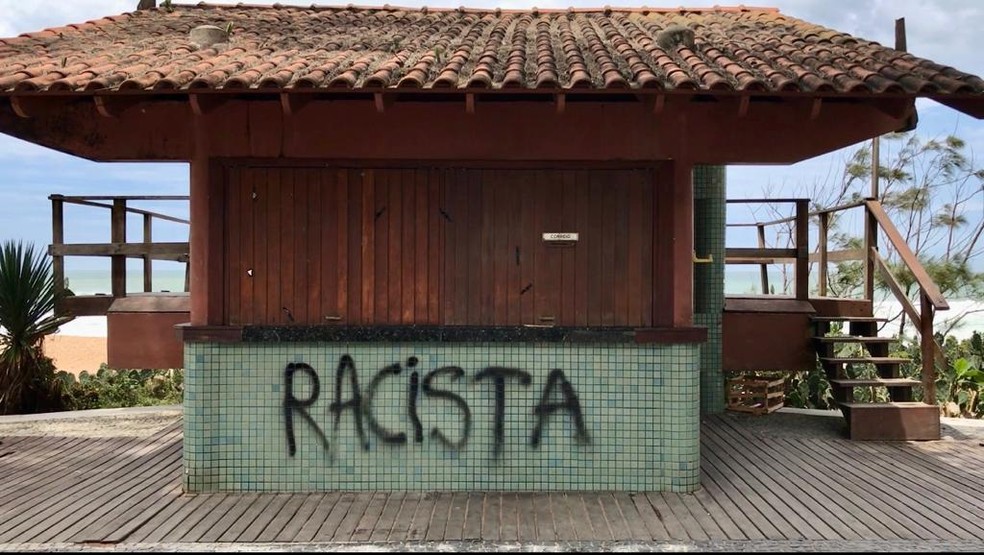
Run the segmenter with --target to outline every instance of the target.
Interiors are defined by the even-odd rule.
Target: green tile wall
[[[722,369],[722,322],[724,302],[724,270],[726,219],[726,172],[724,166],[696,166],[693,173],[694,189],[695,251],[700,258],[713,257],[713,263],[694,264],[694,324],[708,328],[708,339],[701,351],[701,381],[700,406],[702,414],[722,412],[725,407],[724,380]]]
[[[378,343],[252,343],[230,344],[186,343],[185,433],[184,438],[185,486],[187,491],[272,491],[289,492],[330,490],[519,491],[610,490],[693,492],[699,485],[699,345],[648,346],[628,344]],[[352,356],[363,395],[380,369],[395,363],[403,364],[402,372],[379,381],[372,405],[376,420],[391,432],[404,432],[409,438],[405,444],[387,444],[366,428],[369,450],[360,447],[353,410],[343,410],[335,431],[330,406],[334,400],[336,370],[343,355]],[[433,386],[460,395],[470,408],[472,429],[466,446],[451,449],[429,435],[436,426],[453,441],[460,439],[464,412],[451,400],[419,394],[416,398],[424,439],[417,444],[409,415],[410,375],[406,368],[409,357],[417,357],[420,376],[442,366],[461,366],[465,376],[456,381],[446,376],[434,380]],[[328,449],[298,411],[293,412],[296,454],[289,456],[284,406],[286,364],[306,363],[319,375],[320,393],[307,412],[327,437]],[[578,443],[574,418],[564,409],[547,417],[539,447],[528,445],[537,407],[550,370],[561,368],[576,394],[590,442]],[[532,376],[529,387],[507,378],[501,455],[495,457],[494,426],[495,389],[491,381],[474,381],[478,371],[491,366],[520,368]],[[294,396],[302,402],[312,397],[313,382],[300,371],[294,373]],[[558,387],[547,403],[564,401]],[[352,397],[345,379],[343,401]]]

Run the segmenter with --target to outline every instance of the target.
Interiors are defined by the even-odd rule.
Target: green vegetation
[[[0,247],[0,347],[0,414],[18,414],[60,409],[61,396],[60,383],[54,379],[54,366],[50,358],[45,356],[42,349],[44,337],[55,332],[72,318],[52,316],[56,299],[50,261],[44,253],[20,242],[6,241]]]
[[[77,379],[72,375],[65,372],[59,372],[58,377],[64,394],[63,399],[65,408],[71,410],[181,404],[183,397],[183,380],[184,374],[182,370],[113,370],[103,364],[97,372],[93,374],[82,372]]]

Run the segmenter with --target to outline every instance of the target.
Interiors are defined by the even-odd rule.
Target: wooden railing
[[[189,220],[169,215],[128,206],[128,201],[179,201],[188,202],[188,196],[67,196],[54,194],[48,197],[52,204],[52,242],[48,249],[51,256],[55,288],[60,297],[65,290],[65,270],[64,261],[66,256],[84,256],[109,257],[111,261],[111,296],[102,295],[98,298],[68,297],[58,306],[60,314],[68,311],[77,316],[104,314],[114,298],[127,296],[126,273],[126,262],[128,258],[139,258],[143,260],[143,292],[153,292],[153,260],[164,260],[188,263],[189,242],[153,242],[154,221],[158,220],[188,225]],[[109,243],[65,244],[64,208],[66,204],[77,205],[110,210],[111,237]],[[142,242],[127,242],[127,214],[138,214],[143,218]],[[184,288],[188,292],[187,270]]]
[[[870,199],[811,212],[805,199],[728,199],[728,203],[756,203],[767,204],[796,202],[795,216],[770,221],[745,224],[728,224],[728,227],[757,227],[759,249],[726,249],[726,264],[758,264],[761,269],[762,293],[769,294],[767,265],[794,262],[796,299],[808,299],[809,262],[818,262],[818,297],[828,297],[828,263],[862,259],[865,265],[863,294],[864,300],[873,301],[875,292],[875,271],[879,273],[882,280],[898,301],[920,335],[921,373],[924,401],[931,404],[936,404],[935,381],[935,362],[945,366],[943,351],[933,334],[935,313],[940,310],[946,310],[950,308],[938,287],[903,238],[878,200]],[[864,249],[828,250],[828,240],[832,218],[837,213],[864,207]],[[879,238],[882,233],[895,250],[902,265],[910,272],[919,291],[920,309],[916,309],[879,251]],[[765,249],[766,227],[782,224],[794,224],[795,249]],[[809,226],[811,217],[816,217],[818,224],[818,245],[815,253],[810,253],[808,248]]]
[[[727,204],[776,203],[795,204],[795,216],[766,222],[728,224],[728,227],[755,227],[757,231],[758,248],[726,248],[726,264],[750,264],[759,266],[762,294],[766,295],[770,294],[768,266],[772,264],[791,262],[795,264],[794,278],[795,296],[796,300],[807,300],[809,296],[809,258],[810,254],[809,243],[809,199],[793,198],[789,199],[728,199]],[[766,227],[794,221],[793,248],[766,248]]]

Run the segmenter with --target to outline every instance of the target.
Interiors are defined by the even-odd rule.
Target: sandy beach
[[[92,337],[54,334],[45,338],[44,345],[45,354],[52,358],[57,369],[78,375],[81,371],[94,372],[98,370],[101,364],[107,361],[107,342],[105,337]]]

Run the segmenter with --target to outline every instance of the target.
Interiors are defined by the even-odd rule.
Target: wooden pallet
[[[754,376],[740,376],[727,380],[726,392],[727,396],[727,410],[757,414],[769,414],[781,408],[784,404],[785,378],[765,378]]]

